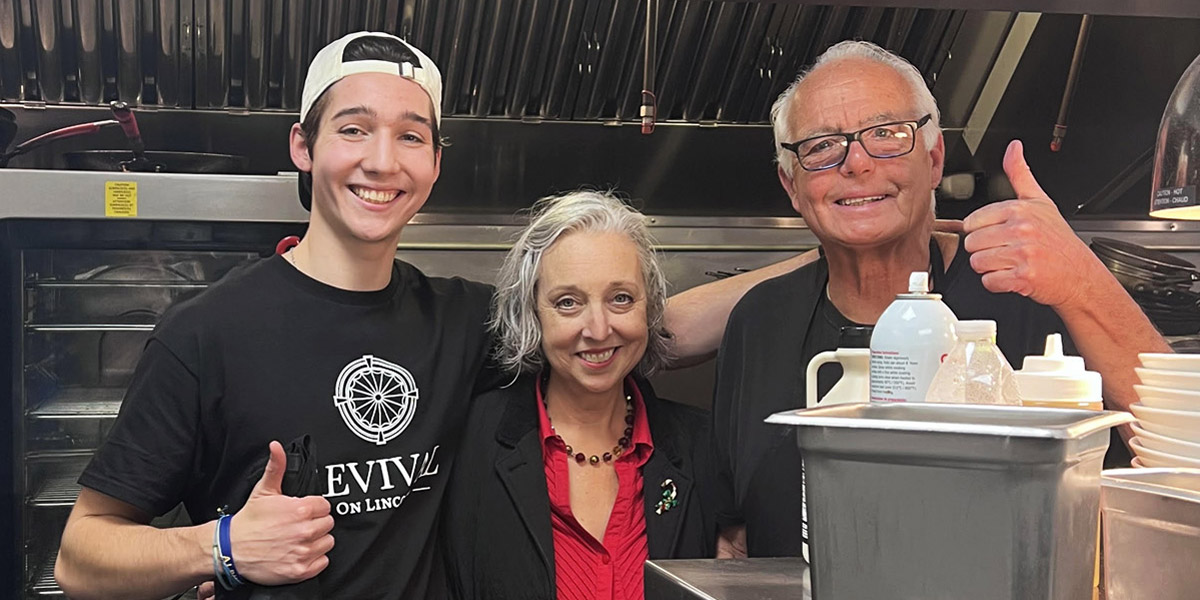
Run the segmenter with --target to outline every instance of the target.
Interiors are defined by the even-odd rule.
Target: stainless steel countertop
[[[811,600],[811,591],[807,565],[800,557],[785,558],[664,560],[647,561],[645,568],[645,600],[682,600],[686,599],[707,600]]]

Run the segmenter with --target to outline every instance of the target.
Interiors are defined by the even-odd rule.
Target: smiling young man
[[[746,293],[731,314],[719,355],[713,417],[718,484],[721,556],[799,556],[807,535],[801,506],[801,458],[789,429],[762,423],[770,414],[804,405],[804,367],[817,353],[836,348],[841,326],[873,325],[914,271],[929,270],[933,287],[960,319],[992,319],[998,324],[998,344],[1013,365],[1042,350],[1047,333],[1067,333],[1093,370],[1103,373],[1106,399],[1112,407],[1125,408],[1133,400],[1132,381],[1137,351],[1168,351],[1165,342],[1121,287],[1075,234],[1030,172],[1015,141],[1003,161],[1018,198],[985,206],[964,220],[965,236],[934,232],[933,194],[942,176],[945,154],[937,104],[918,70],[904,59],[868,42],[847,41],[832,46],[782,94],[772,109],[780,180],[794,207],[822,244],[823,258],[793,272],[762,283]],[[822,398],[836,381],[836,373],[823,371],[816,386]]]
[[[458,279],[431,278],[394,257],[400,231],[425,202],[440,171],[440,74],[430,58],[393,35],[363,32],[341,38],[319,52],[308,69],[298,122],[290,133],[290,153],[311,192],[311,221],[304,239],[288,253],[252,264],[170,311],[152,334],[111,434],[80,479],[84,487],[67,525],[55,574],[70,597],[160,598],[212,580],[277,586],[318,577],[321,598],[420,598],[440,595],[432,567],[435,522],[462,420],[484,366],[489,340],[485,331],[491,288]],[[297,498],[281,494],[285,460],[280,443],[309,437],[320,468],[312,495]],[[146,524],[181,501],[197,526],[164,530]],[[270,461],[261,477],[256,469],[270,448]]]

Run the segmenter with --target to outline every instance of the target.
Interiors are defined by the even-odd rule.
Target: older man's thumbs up
[[[238,572],[244,579],[263,585],[278,585],[298,582],[314,577],[328,566],[327,554],[334,544],[331,532],[334,522],[328,501],[321,496],[291,497],[280,492],[287,463],[285,452],[277,441],[269,443],[270,456],[263,475],[254,487],[245,505],[232,519],[230,532],[233,558]]]
[[[966,236],[964,247],[971,254],[970,263],[973,269],[981,274],[984,287],[994,293],[1015,292],[1052,307],[1064,307],[1085,297],[1089,277],[1100,272],[1107,273],[1103,266],[1066,222],[1055,204],[1037,182],[1024,158],[1021,141],[1013,140],[1008,147],[1002,164],[1018,198],[984,206],[968,216],[962,224]]]

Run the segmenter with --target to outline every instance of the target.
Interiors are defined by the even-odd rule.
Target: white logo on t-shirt
[[[334,402],[348,428],[361,439],[383,446],[404,431],[411,421],[415,412],[419,392],[412,376],[405,368],[371,355],[365,355],[347,364],[339,375],[335,389]]]

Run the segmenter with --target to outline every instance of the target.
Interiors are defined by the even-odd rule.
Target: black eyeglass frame
[[[931,121],[933,115],[927,114],[920,118],[921,119],[897,121],[872,125],[852,133],[830,133],[818,135],[794,142],[787,142],[779,144],[782,148],[791,151],[796,157],[798,165],[804,170],[810,172],[817,172],[839,167],[843,164],[848,156],[850,145],[857,140],[868,155],[874,158],[881,159],[893,158],[906,155],[912,152],[915,148],[916,133],[922,126]],[[862,134],[877,128],[891,126],[894,125],[913,125],[912,143],[907,151],[896,154],[879,156],[872,153],[861,140]],[[804,167],[803,160],[798,151],[799,147],[806,142],[827,137],[843,137],[847,142],[842,146],[843,152],[841,159],[831,165],[815,168]]]

